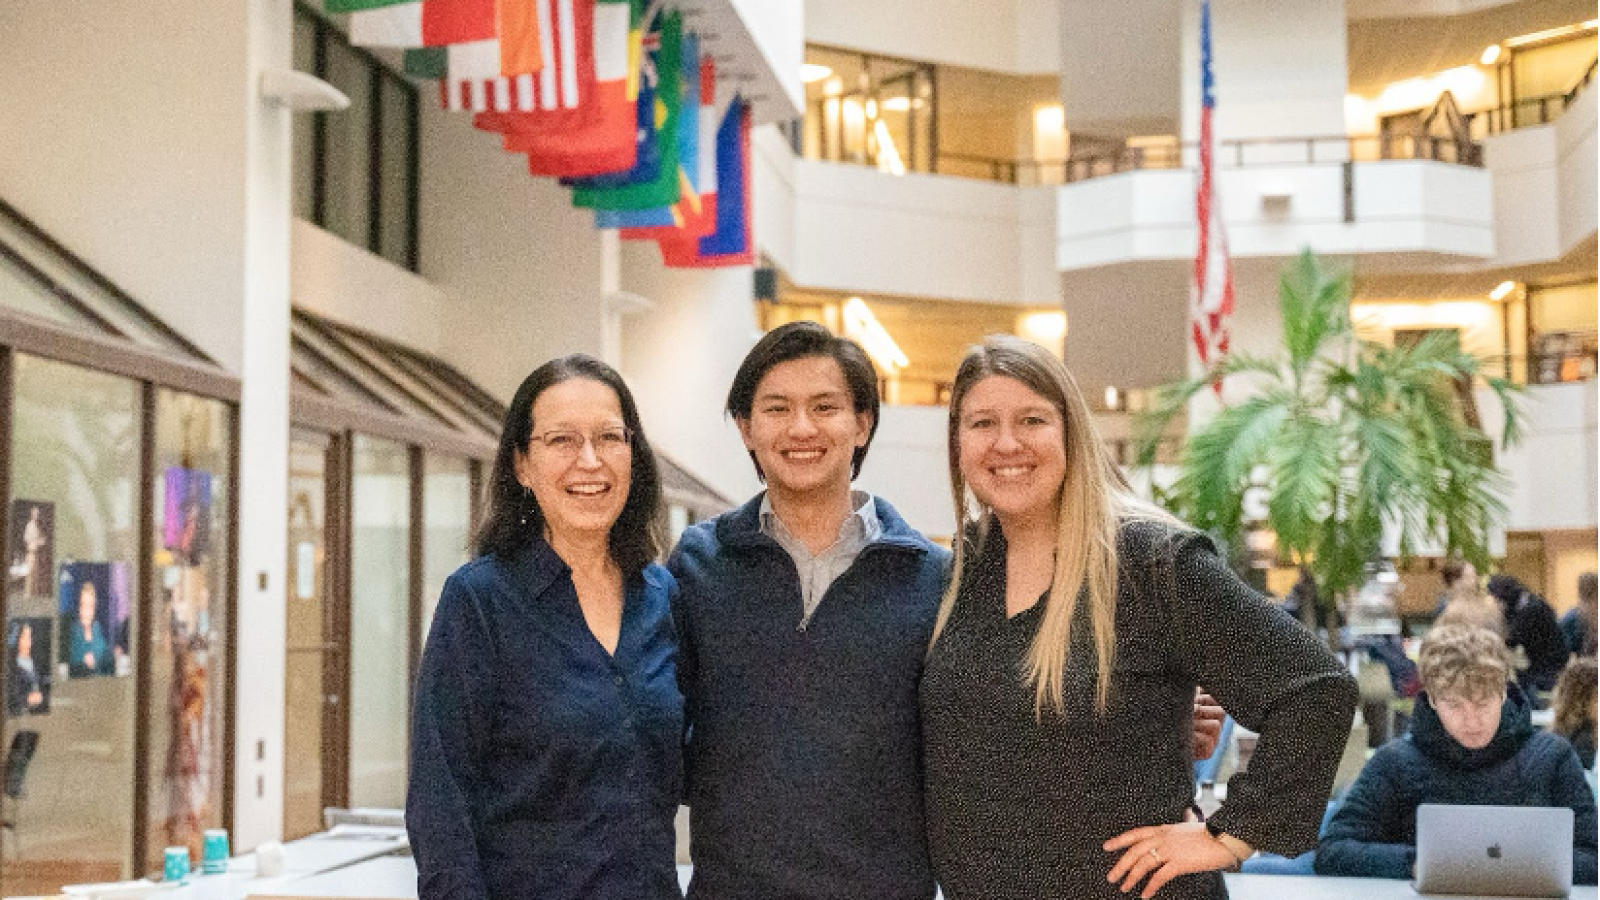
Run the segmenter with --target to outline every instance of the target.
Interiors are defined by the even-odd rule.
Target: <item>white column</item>
[[[236,848],[243,850],[282,836],[285,704],[285,598],[289,396],[290,113],[259,98],[259,71],[291,66],[292,0],[253,0],[248,4],[245,127],[244,177],[245,211],[240,373],[243,384],[240,411],[237,641],[234,822]]]
[[[626,290],[649,300],[652,306],[627,320],[624,327],[625,375],[636,398],[650,441],[735,502],[743,501],[760,487],[735,427],[722,412],[726,396],[740,362],[759,337],[754,314],[751,267],[721,269],[668,269],[662,266],[657,248],[648,242],[629,242],[623,249],[623,282]]]

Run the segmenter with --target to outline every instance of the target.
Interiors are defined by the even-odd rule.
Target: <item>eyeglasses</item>
[[[593,445],[596,455],[612,457],[628,452],[631,448],[632,430],[621,425],[600,430],[587,435],[573,430],[552,430],[530,437],[530,443],[541,443],[549,451],[557,456],[569,459],[578,458],[586,441]]]

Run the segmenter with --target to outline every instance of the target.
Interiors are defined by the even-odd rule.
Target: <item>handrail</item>
[[[1216,162],[1220,167],[1238,168],[1269,165],[1332,164],[1385,160],[1427,160],[1478,167],[1482,165],[1481,144],[1452,136],[1448,137],[1403,135],[1323,136],[1262,138],[1219,142]],[[1075,182],[1125,171],[1197,167],[1199,142],[1189,141],[1162,145],[1122,148],[1116,151],[1074,155],[1067,160],[1066,182]]]

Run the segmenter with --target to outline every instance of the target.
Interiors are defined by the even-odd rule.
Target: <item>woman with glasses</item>
[[[1366,764],[1327,827],[1314,864],[1318,874],[1403,879],[1413,877],[1416,853],[1417,807],[1423,803],[1475,805],[1569,807],[1574,811],[1573,881],[1578,884],[1596,884],[1596,801],[1585,779],[1583,765],[1567,740],[1532,725],[1530,704],[1516,682],[1501,635],[1487,628],[1449,623],[1431,629],[1422,642],[1418,662],[1425,692],[1417,698],[1410,733],[1383,745]]]
[[[428,638],[418,678],[406,820],[419,873],[419,900],[678,900],[673,823],[680,795],[683,712],[675,674],[675,642],[668,608],[676,583],[655,560],[663,543],[660,476],[631,394],[616,371],[594,358],[576,354],[541,365],[522,383],[509,407],[492,475],[488,516],[476,539],[477,556],[447,580]]]
[[[1295,854],[1312,848],[1357,699],[1354,681],[1323,644],[1233,575],[1204,536],[1135,497],[1096,435],[1087,405],[1060,361],[1050,351],[1015,338],[993,336],[966,356],[953,384],[948,433],[951,482],[960,530],[951,583],[939,610],[922,682],[927,818],[934,872],[949,900],[1031,898],[1226,897],[1220,870],[1233,868],[1256,849]],[[1191,706],[1196,684],[1203,684],[1241,724],[1261,734],[1247,771],[1230,778],[1226,800],[1204,823],[1188,814],[1195,792],[1190,756]]]

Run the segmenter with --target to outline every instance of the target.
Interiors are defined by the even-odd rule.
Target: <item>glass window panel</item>
[[[391,351],[388,358],[399,368],[410,374],[416,380],[426,385],[435,394],[471,420],[477,430],[495,442],[499,439],[502,414],[494,415],[482,406],[480,398],[464,395],[456,384],[448,383],[430,366],[403,352]]]
[[[402,413],[423,418],[435,424],[450,426],[451,423],[424,403],[411,396],[387,379],[374,367],[352,351],[312,328],[295,327],[293,338],[320,354],[333,364],[344,368],[354,377],[360,379],[360,389],[376,394],[385,403]]]
[[[314,220],[313,199],[313,188],[315,176],[314,133],[316,117],[307,115],[293,115],[292,120],[292,153],[291,158],[292,214],[308,221]],[[300,10],[297,6],[294,19],[293,42],[293,67],[299,71],[316,74],[315,56],[318,31],[313,14]]]
[[[54,894],[63,883],[117,880],[132,876],[135,680],[131,649],[137,646],[138,522],[140,390],[129,380],[20,354],[15,359],[11,534],[22,555],[7,562],[8,653],[19,655],[27,643],[29,664],[17,663],[11,678],[25,665],[34,682],[5,723],[7,747],[34,741],[37,749],[23,775],[24,797],[3,799],[8,830],[5,888],[7,894]]]
[[[464,430],[472,425],[470,417],[437,392],[431,385],[416,378],[407,370],[397,365],[388,354],[363,337],[342,329],[336,331],[339,348],[364,363],[393,384],[388,386],[401,394],[411,403],[458,430]]]
[[[101,329],[12,260],[0,254],[0,305],[9,308],[39,316],[62,324],[87,326],[97,333],[104,333]]]
[[[325,736],[323,731],[330,685],[324,682],[331,653],[327,623],[327,579],[326,482],[328,442],[324,435],[296,431],[289,446],[288,573],[286,588],[286,641],[284,837],[290,839],[304,837],[323,829]]]
[[[314,347],[302,334],[302,330],[296,327],[293,332],[291,342],[292,363],[296,370],[302,370],[305,377],[312,379],[327,393],[339,398],[373,406],[386,412],[396,412],[395,408],[378,397],[327,357],[320,346]]]
[[[379,254],[398,265],[407,268],[412,268],[409,252],[412,223],[410,214],[412,122],[411,111],[415,102],[416,90],[395,76],[385,75],[381,80],[382,121],[380,169],[380,192],[381,202]]]
[[[327,81],[350,98],[350,107],[337,113],[322,113],[325,131],[323,227],[360,247],[369,248],[369,216],[371,159],[370,132],[372,106],[370,69],[366,61],[354,50],[341,42],[329,40],[327,44]]]
[[[170,335],[162,331],[145,310],[106,289],[105,285],[80,264],[62,255],[60,251],[19,222],[0,214],[0,241],[48,278],[140,346],[190,356],[189,351]],[[95,333],[104,333],[97,325]]]
[[[200,859],[202,832],[223,825],[223,786],[230,773],[225,768],[227,633],[231,496],[228,492],[232,461],[229,407],[223,402],[163,389],[156,392],[156,439],[152,502],[154,556],[151,562],[151,594],[158,604],[151,644],[150,704],[146,711],[149,838],[145,852],[146,870],[159,869],[165,846],[188,846],[193,859]]]
[[[409,460],[404,445],[358,435],[354,443],[351,554],[351,771],[349,800],[352,806],[398,808],[404,805],[407,769],[409,661]]]
[[[471,491],[469,462],[465,459],[430,453],[425,456],[424,511],[423,609],[419,624],[420,634],[425,639],[446,578],[469,558]]]

